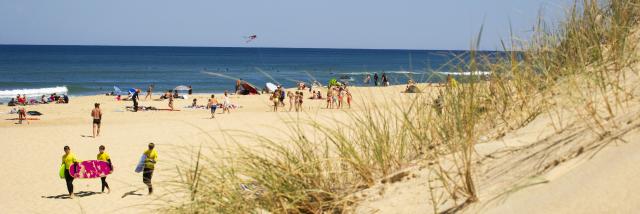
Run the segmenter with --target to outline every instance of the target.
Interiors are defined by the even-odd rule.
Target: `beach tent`
[[[241,84],[241,85],[243,89],[243,95],[252,94],[258,94],[258,91],[256,87],[252,85],[245,81],[244,80]]]
[[[180,85],[176,87],[175,86],[174,90],[181,91],[188,91],[189,89],[189,87],[184,85]]]

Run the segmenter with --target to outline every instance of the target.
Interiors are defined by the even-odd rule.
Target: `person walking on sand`
[[[111,160],[109,154],[105,152],[105,147],[104,145],[100,145],[99,148],[99,152],[97,155],[97,160],[108,162],[110,170],[113,172],[113,168]],[[103,177],[101,177],[101,192],[105,193],[104,192],[105,188],[106,188],[108,192],[106,193],[110,193],[111,192],[107,182],[106,181],[106,175]]]
[[[137,89],[135,89],[131,99],[133,102],[133,111],[136,112],[137,112],[138,108],[139,92],[139,90]]]
[[[152,97],[152,92],[154,85],[152,84],[153,85],[149,85],[147,89],[147,93],[145,97],[145,100],[147,100],[147,98],[152,98],[151,95]]]
[[[238,94],[238,92],[240,89],[242,81],[242,79],[238,79],[236,80],[235,89],[235,93]]]
[[[74,198],[73,183],[74,178],[71,175],[69,171],[71,166],[75,163],[79,163],[79,162],[75,156],[71,151],[69,146],[64,146],[64,150],[65,154],[62,157],[62,163],[64,166],[64,177],[69,195],[70,198]],[[77,165],[74,166],[77,167]]]
[[[290,105],[289,112],[291,112],[292,108],[294,105],[294,97],[298,96],[297,95],[297,91],[295,96],[291,91],[288,91],[287,94],[287,96],[289,100]]]
[[[280,91],[282,89],[278,88],[273,92],[273,93],[271,97],[272,98],[270,98],[274,105],[274,112],[278,112],[277,111],[279,104],[279,98],[281,94]]]
[[[346,92],[347,103],[349,108],[351,108],[352,95],[351,94],[349,90],[345,90]]]
[[[170,110],[171,111],[173,111],[174,110],[173,101],[174,98],[171,96],[169,96],[168,102],[168,106]]]
[[[329,87],[327,91],[327,104],[326,108],[328,109],[333,108],[332,103],[332,87]]]
[[[218,102],[216,98],[215,99],[215,95],[211,95],[211,99],[210,97],[207,107],[208,108],[210,108],[211,114],[211,119],[215,118],[215,112],[218,106]]]
[[[26,111],[24,107],[20,107],[18,111],[18,124],[22,124],[23,119],[24,120],[28,123],[26,124],[30,124],[28,120],[26,115]]]
[[[223,100],[223,115],[226,111],[226,113],[230,114],[231,103],[230,102],[228,93],[225,89]]]
[[[95,137],[100,135],[100,130],[102,114],[99,103],[95,103],[94,105],[94,109],[91,111],[91,115],[93,119],[93,138],[97,138]]]
[[[153,192],[153,189],[151,181],[157,160],[158,156],[157,151],[153,148],[155,147],[154,143],[149,143],[148,146],[148,150],[147,150],[143,153],[146,157],[145,162],[144,160],[143,177],[143,182],[148,188],[148,193],[150,196]]]

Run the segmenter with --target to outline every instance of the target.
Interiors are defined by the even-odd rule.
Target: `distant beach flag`
[[[251,42],[257,38],[257,35],[254,34],[252,35],[245,37],[245,39],[248,39],[244,42],[247,43]]]

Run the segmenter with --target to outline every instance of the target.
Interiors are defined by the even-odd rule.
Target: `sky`
[[[517,37],[526,38],[537,21],[540,11],[550,20],[558,19],[564,11],[569,0],[376,0],[181,0],[0,0],[0,44],[108,45],[159,46],[269,47],[400,49],[463,50],[471,48],[471,42],[478,34],[480,27],[484,25],[480,49],[487,50],[500,50],[500,40],[509,38],[510,26]],[[257,40],[245,44],[245,37],[256,33]]]

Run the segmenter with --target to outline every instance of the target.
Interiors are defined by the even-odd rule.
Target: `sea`
[[[325,84],[332,78],[347,80],[352,85],[373,86],[362,81],[367,74],[387,75],[391,84],[404,84],[410,79],[420,82],[439,82],[448,74],[461,71],[455,66],[468,58],[469,51],[459,50],[404,50],[348,49],[286,48],[201,47],[113,46],[25,45],[0,45],[0,101],[4,101],[19,94],[25,94],[30,97],[53,93],[66,94],[73,96],[104,94],[118,89],[125,91],[131,88],[140,88],[144,91],[148,86],[153,84],[156,91],[170,90],[180,85],[192,86],[194,93],[219,93],[226,90],[233,91],[236,79],[243,79],[261,89],[269,82],[293,88],[297,82],[311,82],[315,81]],[[481,51],[481,55],[500,56],[503,52]]]

